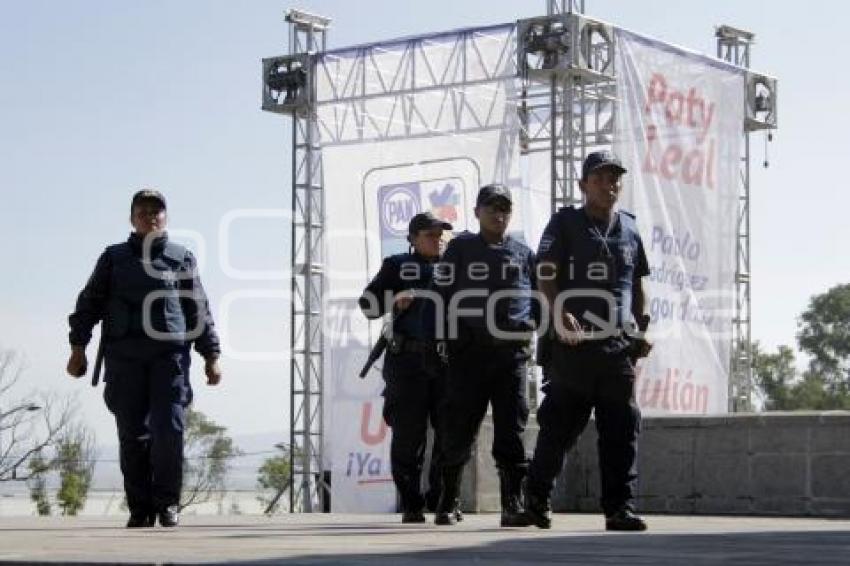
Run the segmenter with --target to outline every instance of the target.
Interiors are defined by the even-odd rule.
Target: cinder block
[[[669,512],[668,505],[669,498],[665,497],[647,496],[639,496],[636,501],[639,512],[654,513],[665,513]]]
[[[661,496],[684,497],[692,493],[694,486],[693,461],[692,455],[667,455],[654,458],[650,456],[641,456],[638,467],[638,491],[641,495],[650,496]]]
[[[795,515],[805,515],[809,514],[809,499],[804,497],[780,497],[756,497],[753,501],[753,511],[759,514],[782,515],[782,516]]]
[[[581,512],[598,513],[602,513],[601,508],[599,503],[599,499],[595,497],[580,497],[577,502],[578,511]]]
[[[809,503],[810,514],[817,516],[827,517],[850,518],[850,499],[846,498],[839,499],[819,498],[813,498]]]
[[[830,455],[812,455],[811,460],[811,496],[816,497],[823,497],[850,500],[850,454]]]
[[[638,442],[638,451],[640,455],[645,455],[651,458],[658,458],[670,455],[683,454],[692,454],[695,449],[695,432],[691,429],[671,428],[673,429],[655,428],[654,429],[646,430],[640,434]]]
[[[695,452],[698,456],[718,454],[732,454],[740,458],[748,453],[749,447],[747,430],[737,430],[731,427],[725,428],[716,427],[714,428],[701,428],[695,429],[696,438],[695,447]]]
[[[750,484],[752,488],[752,495],[757,498],[786,497],[807,496],[807,473],[806,464],[807,456],[798,454],[757,454],[752,457]]]
[[[750,442],[749,449],[752,454],[773,453],[781,453],[786,454],[793,453],[804,454],[808,452],[808,427],[771,426],[769,422],[760,426],[755,426],[750,429]]]
[[[811,427],[810,453],[814,454],[818,453],[837,454],[850,454],[850,424],[834,423]]]
[[[709,454],[697,456],[694,472],[694,492],[704,497],[733,497],[749,495],[750,485],[748,463],[747,459],[737,454]]]
[[[697,499],[693,497],[684,497],[682,498],[671,498],[667,500],[667,512],[674,514],[691,514],[695,513]]]

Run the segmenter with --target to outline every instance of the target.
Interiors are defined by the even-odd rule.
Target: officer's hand
[[[217,358],[207,358],[205,364],[205,372],[207,379],[207,385],[214,386],[220,383],[222,376],[222,372]]]
[[[87,360],[85,350],[81,347],[73,347],[71,355],[67,363],[66,370],[68,374],[76,378],[82,377],[87,372]]]
[[[395,305],[398,310],[404,310],[408,308],[412,302],[414,298],[414,294],[413,290],[407,290],[400,293],[396,295],[395,300]]]
[[[635,340],[635,357],[638,359],[643,358],[648,356],[652,349],[653,345],[645,338],[640,338]]]
[[[562,317],[562,325],[556,325],[556,330],[559,341],[571,346],[577,345],[581,340],[581,326],[575,316],[564,310]]]
[[[436,350],[438,355],[440,359],[443,364],[448,365],[449,361],[448,350],[448,343],[445,341],[438,341],[436,346]]]

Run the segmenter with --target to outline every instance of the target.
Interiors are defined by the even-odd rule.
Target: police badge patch
[[[633,246],[629,244],[621,246],[621,252],[623,256],[624,263],[627,265],[632,265],[634,261],[635,250]]]
[[[549,251],[554,241],[554,237],[550,235],[544,235],[540,242],[539,249],[539,253],[544,253]]]

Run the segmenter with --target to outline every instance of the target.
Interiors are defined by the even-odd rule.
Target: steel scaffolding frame
[[[316,53],[326,51],[326,34],[330,19],[290,9],[285,18],[289,26],[289,55],[263,60],[263,109],[292,116],[292,136],[291,298],[290,327],[290,463],[289,501],[291,512],[323,510],[329,494],[328,487],[323,471],[324,352],[322,326],[324,287],[324,239],[325,199],[320,142],[315,109],[315,75],[311,71]]]
[[[548,152],[550,156],[550,208],[552,212],[563,206],[582,203],[578,185],[582,163],[588,152],[610,148],[614,140],[616,88],[614,69],[614,43],[613,28],[605,23],[584,17],[584,1],[551,1],[547,2],[548,16],[519,21],[519,68],[523,82],[523,98],[520,112],[524,137],[521,148],[527,153]]]
[[[755,37],[753,33],[724,25],[716,28],[717,57],[746,70],[745,89],[745,118],[738,190],[738,211],[736,227],[736,262],[733,329],[728,396],[730,412],[749,411],[753,409],[752,342],[751,265],[751,154],[750,139],[752,131],[776,128],[776,80],[750,71],[750,52]]]
[[[290,9],[285,17],[289,25],[289,55],[263,59],[263,109],[293,117],[292,180],[290,440],[291,475],[289,490],[291,512],[326,510],[330,486],[323,469],[324,348],[322,331],[323,298],[326,287],[324,258],[325,197],[320,146],[504,129],[504,122],[478,113],[465,100],[480,96],[493,103],[515,104],[520,128],[520,152],[526,154],[549,152],[551,209],[582,202],[578,187],[581,164],[587,153],[613,146],[615,131],[616,85],[613,26],[584,16],[584,0],[547,0],[547,16],[517,21],[515,31],[502,38],[501,58],[490,64],[482,58],[479,42],[494,39],[487,31],[506,27],[495,26],[450,32],[454,38],[447,55],[430,61],[423,46],[449,34],[432,34],[386,44],[361,46],[332,52],[325,50],[329,19]],[[747,79],[745,138],[737,231],[736,308],[730,398],[751,400],[750,336],[749,131],[775,127],[775,79],[749,72]],[[752,35],[725,26],[717,30],[718,57],[747,68]],[[520,78],[517,92],[508,92],[493,85]],[[444,96],[438,106],[421,104],[422,96]],[[729,402],[731,411],[743,408],[742,404]],[[342,59],[333,53],[347,52],[343,69]],[[513,141],[503,140],[504,152]]]

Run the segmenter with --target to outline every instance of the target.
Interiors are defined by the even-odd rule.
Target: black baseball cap
[[[512,196],[510,190],[505,185],[499,184],[491,184],[482,187],[479,191],[476,201],[476,207],[486,205],[498,199],[502,199],[512,204]]]
[[[426,212],[418,213],[410,220],[408,229],[409,235],[414,236],[420,231],[435,228],[439,228],[445,230],[452,230],[453,226],[449,223],[436,217],[432,212],[428,211]]]
[[[583,163],[582,170],[582,180],[586,180],[590,173],[599,169],[607,167],[613,168],[617,170],[619,174],[623,174],[628,171],[622,164],[619,158],[609,151],[599,151],[588,154]]]
[[[144,189],[136,192],[133,196],[131,203],[131,209],[141,202],[152,200],[159,202],[164,210],[168,207],[164,196],[158,191],[150,189]]]

